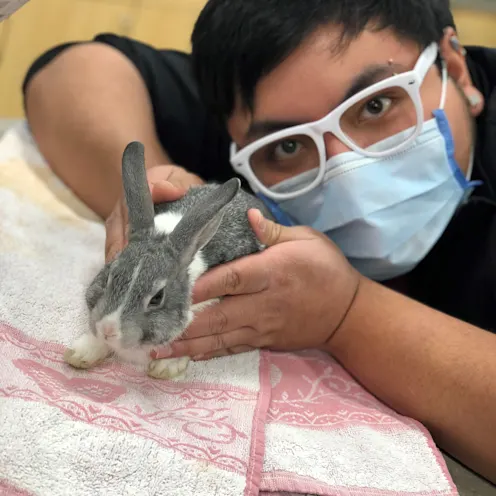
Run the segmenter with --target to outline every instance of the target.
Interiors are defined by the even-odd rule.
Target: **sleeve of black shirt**
[[[156,129],[163,148],[175,163],[184,167],[206,180],[224,181],[235,175],[229,163],[229,137],[226,129],[206,111],[199,98],[196,82],[192,73],[190,55],[174,50],[158,50],[146,44],[130,38],[105,33],[95,37],[93,41],[108,44],[121,52],[134,64],[141,75],[149,93],[153,108]],[[23,85],[24,92],[28,82],[35,74],[63,51],[76,43],[66,43],[52,48],[36,59],[27,72]],[[109,81],[109,84],[118,84],[118,81]]]

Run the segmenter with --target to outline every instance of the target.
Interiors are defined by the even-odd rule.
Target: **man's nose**
[[[326,153],[326,159],[328,160],[333,157],[347,152],[351,151],[351,149],[339,140],[336,136],[331,133],[325,133],[324,138]]]

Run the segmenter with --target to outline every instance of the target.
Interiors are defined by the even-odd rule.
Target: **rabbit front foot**
[[[79,369],[88,369],[93,367],[104,359],[110,354],[110,350],[106,343],[89,333],[85,333],[76,339],[72,347],[67,349],[64,354],[64,360],[73,367]]]
[[[182,358],[160,359],[151,361],[148,368],[148,376],[158,379],[173,379],[179,377],[187,370],[190,359],[189,357],[180,357]]]

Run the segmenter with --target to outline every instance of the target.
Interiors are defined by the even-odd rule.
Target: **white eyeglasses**
[[[324,134],[331,133],[350,149],[367,157],[384,157],[400,152],[409,146],[421,132],[424,120],[424,115],[420,89],[427,73],[436,60],[438,53],[438,44],[432,43],[420,56],[413,70],[390,77],[367,88],[344,102],[321,120],[285,129],[260,139],[238,151],[236,145],[232,142],[230,161],[236,172],[244,176],[254,189],[275,200],[286,200],[302,195],[311,190],[323,180],[327,158]],[[311,171],[315,173],[305,175],[308,179],[299,190],[285,193],[276,192],[263,180],[268,171],[293,177]],[[441,99],[441,108],[445,108],[447,72],[443,65],[443,89]],[[400,136],[399,140],[387,140],[393,136]]]

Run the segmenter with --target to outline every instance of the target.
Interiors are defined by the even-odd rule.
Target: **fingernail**
[[[109,250],[109,252],[107,254],[105,259],[105,263],[109,263],[115,260],[119,252],[117,251],[119,250],[112,249],[114,250]]]
[[[266,227],[266,221],[263,215],[260,210],[257,210],[259,218],[258,221],[258,226],[260,231],[263,232],[265,231]]]
[[[199,354],[201,355],[194,356],[192,360],[194,361],[198,361],[202,360],[205,356],[204,354]]]
[[[151,359],[155,360],[158,359],[167,358],[171,356],[172,354],[172,349],[170,346],[166,346],[168,347],[161,348],[158,350],[151,350],[150,355]]]

